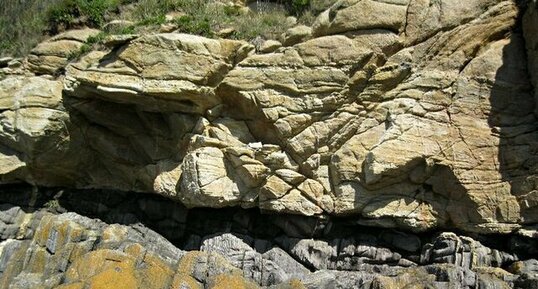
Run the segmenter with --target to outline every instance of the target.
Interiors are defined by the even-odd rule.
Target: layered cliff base
[[[2,187],[1,225],[2,239],[7,240],[0,244],[0,284],[4,288],[315,288],[409,288],[486,288],[535,288],[538,284],[538,260],[538,248],[536,239],[520,236],[478,235],[471,237],[452,232],[434,232],[418,234],[390,229],[363,227],[351,218],[324,219],[287,215],[262,215],[256,210],[232,209],[187,209],[181,205],[171,203],[164,198],[146,194],[130,194],[115,191],[40,189],[24,186]]]

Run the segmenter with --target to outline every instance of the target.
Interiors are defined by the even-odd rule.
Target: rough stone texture
[[[240,210],[233,217],[226,213],[219,217],[214,214],[219,212],[190,211],[187,219],[179,213],[185,209],[152,195],[141,194],[134,199],[126,193],[110,192],[73,191],[68,192],[45,189],[40,192],[19,187],[3,188],[0,196],[5,204],[0,209],[0,227],[3,233],[0,239],[0,286],[6,288],[193,288],[403,288],[529,288],[538,281],[538,262],[534,259],[518,259],[526,254],[513,254],[489,247],[471,238],[451,233],[434,234],[430,236],[409,234],[386,229],[376,232],[359,227],[351,228],[326,230],[322,238],[291,238],[275,230],[268,230],[266,221],[253,225],[244,223],[249,218],[255,218],[257,213]],[[59,213],[63,206],[85,214],[111,219],[117,212],[124,216],[135,214],[132,219],[113,224],[85,217],[73,212]],[[186,241],[173,244],[141,223],[155,228],[164,235],[171,236],[179,230],[182,237],[190,236]],[[184,231],[179,224],[159,228],[160,220],[175,220],[190,227]],[[411,238],[416,238],[416,246],[403,248],[397,243],[408,243]],[[259,230],[265,234],[264,238],[248,237],[255,234],[252,230]],[[248,227],[244,234],[235,233],[244,226]],[[227,230],[208,234],[209,230],[223,230]],[[194,234],[200,234],[198,241],[194,241]],[[301,216],[286,216],[292,220]],[[54,198],[46,200],[50,192]],[[276,237],[267,237],[274,232]],[[219,227],[217,219],[223,222]]]
[[[511,27],[517,10],[509,3],[500,3],[474,21],[443,33],[417,46],[404,49],[390,57],[382,67],[375,68],[367,59],[377,56],[372,50],[352,48],[353,40],[343,36],[341,42],[329,41],[343,51],[327,48],[332,59],[319,54],[310,57],[313,51],[322,52],[321,44],[325,37],[316,38],[280,54],[247,58],[223,80],[223,92],[238,103],[258,104],[260,111],[243,109],[251,113],[254,126],[270,127],[276,136],[269,140],[281,145],[300,166],[302,171],[325,187],[334,202],[334,214],[360,213],[373,221],[366,221],[377,225],[407,227],[418,231],[452,223],[465,230],[511,232],[521,220],[521,210],[534,210],[519,206],[515,191],[527,182],[521,176],[518,185],[510,185],[509,172],[520,168],[514,157],[499,160],[499,155],[508,153],[510,146],[503,138],[526,135],[533,139],[535,120],[531,112],[505,108],[528,101],[527,109],[533,106],[524,65],[522,41],[517,35],[508,40],[499,39],[482,49],[483,41]],[[283,63],[295,66],[293,82],[286,83],[282,77],[287,74]],[[515,91],[521,101],[508,100],[502,97],[505,90]],[[515,127],[511,121],[516,113],[530,118]],[[251,78],[259,71],[264,73],[254,81],[243,81],[247,74]],[[506,136],[491,133],[492,129],[506,131]],[[482,85],[484,76],[492,85]],[[353,71],[346,72],[346,61]],[[532,148],[526,155],[533,156]],[[481,108],[481,114],[476,111],[477,106]]]
[[[219,99],[214,94],[212,88],[216,86],[225,74],[253,48],[243,42],[227,40],[212,40],[193,35],[172,33],[145,36],[133,41],[125,48],[108,54],[96,52],[88,59],[70,67],[67,76],[68,91],[72,91],[78,97],[100,98],[111,102],[136,105],[144,111],[202,113],[219,104]]]
[[[290,238],[282,231],[268,229],[269,221],[250,225],[249,218],[264,217],[255,211],[237,210],[235,214],[198,210],[187,211],[182,206],[153,195],[140,194],[134,198],[127,193],[100,191],[67,191],[41,188],[40,192],[23,187],[2,187],[0,214],[0,288],[175,288],[355,288],[364,289],[387,288],[530,288],[538,281],[538,260],[528,258],[528,252],[518,254],[506,253],[504,245],[495,249],[472,238],[451,233],[417,235],[386,229],[368,229],[358,226],[342,231],[337,226],[346,224],[337,222],[319,238]],[[419,240],[415,247],[399,248],[398,243],[406,243],[413,238]],[[161,234],[169,237],[180,231],[174,244],[163,238]],[[79,212],[111,221],[106,222],[81,216]],[[178,222],[165,227],[159,226],[163,219]],[[131,219],[113,221],[114,217],[132,215]],[[492,244],[496,243],[488,236],[479,236]],[[77,212],[61,213],[65,207]],[[286,216],[290,221],[301,216]],[[156,229],[161,235],[150,229],[146,225]],[[527,244],[532,245],[532,239],[526,239]]]
[[[375,29],[382,29],[397,32],[403,28],[404,24],[413,19],[406,19],[406,9],[410,2],[424,2],[422,1],[415,1],[401,0],[389,1],[367,0],[348,0],[344,1],[337,1],[334,5],[319,16],[314,24],[314,35],[320,36],[353,31],[357,31]]]
[[[518,234],[536,237],[538,218],[538,123],[536,119],[536,2],[530,0],[524,12],[512,1],[475,0],[469,1],[340,0],[318,17],[312,28],[312,39],[306,40],[307,33],[271,53],[256,54],[253,46],[243,41],[216,39],[174,33],[134,36],[116,42],[111,50],[93,51],[66,67],[65,75],[53,78],[8,75],[0,83],[1,116],[0,137],[0,173],[3,184],[23,181],[37,185],[77,188],[104,188],[162,194],[189,207],[231,207],[256,208],[264,212],[324,217],[333,216],[353,216],[358,224],[420,232],[449,228],[476,233]],[[38,46],[28,60],[37,74],[64,66],[34,61],[35,55],[53,55],[60,45],[79,47],[89,34],[68,32]],[[401,262],[391,252],[371,252],[387,256],[389,262]],[[289,231],[301,231],[300,225]],[[519,23],[518,13],[525,14]]]
[[[70,30],[38,45],[26,59],[0,59],[0,288],[26,289],[151,288],[270,288],[274,289],[311,288],[460,288],[471,289],[538,288],[538,5],[536,1],[469,0],[340,0],[318,16],[312,27],[297,25],[282,35],[282,43],[269,40],[255,46],[244,41],[213,39],[178,33],[109,36],[100,49],[74,59],[97,29]],[[266,2],[232,1],[256,9],[266,9]]]
[[[303,42],[311,38],[312,34],[312,28],[309,27],[304,25],[301,25],[290,28],[281,36],[283,46],[290,46],[298,43]]]
[[[282,43],[278,42],[280,41],[272,40],[267,40],[262,43],[259,49],[260,52],[265,53],[269,53],[273,52],[277,49],[281,47],[282,47]]]
[[[70,59],[79,52],[89,38],[97,35],[101,31],[94,29],[87,29],[74,30],[68,31],[55,36],[48,40],[39,44],[33,49],[28,57],[28,66],[31,71],[37,74],[56,74],[67,65]]]
[[[67,158],[66,152],[69,146],[69,133],[66,122],[69,117],[62,104],[62,82],[38,77],[28,77],[17,76],[7,78],[0,82],[0,165],[3,182],[12,182],[18,179],[26,179],[31,183],[37,180],[44,183],[55,182],[56,178],[69,178],[69,171],[64,170],[60,165],[56,165],[56,171],[49,171],[52,162],[56,164],[56,160]],[[44,175],[44,180],[40,178]]]

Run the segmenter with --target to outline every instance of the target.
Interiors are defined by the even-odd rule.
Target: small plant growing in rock
[[[86,44],[91,46],[92,45],[97,44],[103,41],[103,40],[107,35],[106,33],[102,32],[101,32],[97,34],[98,35],[88,37],[87,41],[86,39]]]
[[[125,3],[125,0],[61,0],[47,8],[47,18],[50,30],[55,33],[62,29],[67,29],[73,27],[87,25],[93,27],[99,27],[104,23],[105,17],[109,12],[117,10],[121,4]]]
[[[47,210],[52,211],[56,211],[61,208],[59,201],[57,199],[53,199],[48,201],[43,205]]]
[[[213,32],[208,18],[194,19],[192,16],[186,15],[185,16],[179,17],[176,21],[179,27],[179,30],[186,33],[199,35],[207,37],[213,37]]]
[[[275,39],[289,28],[288,16],[295,15],[299,23],[308,25],[312,24],[319,13],[337,1],[335,0],[258,0],[262,4],[272,4],[260,11],[250,11],[244,7],[224,4],[224,1],[210,0],[22,0],[12,1],[8,0],[0,6],[0,55],[10,55],[19,56],[27,54],[36,44],[48,36],[56,34],[63,30],[85,26],[102,28],[107,20],[118,19],[130,21],[134,24],[119,31],[108,31],[112,34],[125,34],[154,32],[169,20],[166,15],[172,12],[177,14],[177,18],[173,20],[179,31],[209,37],[217,36],[250,41],[257,38],[266,39]],[[72,57],[77,57],[81,53],[73,53]],[[231,31],[231,33],[219,33],[223,31]]]
[[[293,0],[291,4],[291,9],[293,14],[300,15],[310,7],[310,0]]]
[[[162,24],[166,22],[166,19],[164,14],[160,14],[162,15],[158,15],[151,17],[149,17],[138,22],[137,25],[145,26],[146,25],[158,25]]]
[[[85,44],[81,46],[79,50],[68,54],[67,59],[69,60],[73,60],[79,58],[83,55],[91,51],[92,50],[92,46],[88,44]]]

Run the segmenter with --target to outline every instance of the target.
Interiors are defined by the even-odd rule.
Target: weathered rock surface
[[[7,78],[0,83],[0,152],[0,165],[3,182],[12,182],[18,179],[25,179],[32,184],[35,175],[38,180],[44,173],[53,184],[56,178],[69,178],[69,170],[65,170],[58,164],[55,172],[50,171],[50,165],[60,159],[64,159],[69,146],[69,131],[66,123],[69,117],[62,104],[62,92],[63,86],[62,82],[38,77],[29,77],[17,76]],[[47,184],[47,180],[42,180]]]
[[[81,29],[79,30],[73,30],[62,33],[53,37],[47,41],[41,43],[34,48],[28,58],[28,66],[31,71],[37,74],[56,74],[68,64],[70,58],[78,54],[90,37],[95,37],[101,31],[94,29]]]
[[[67,66],[60,77],[7,75],[0,82],[0,179],[3,183],[26,182],[36,185],[75,188],[97,188],[156,193],[180,202],[187,207],[232,207],[255,208],[264,212],[318,217],[351,216],[362,225],[422,232],[451,228],[467,232],[510,234],[537,237],[538,193],[537,48],[537,3],[530,0],[526,6],[511,1],[485,0],[462,1],[352,0],[339,1],[318,17],[312,28],[298,26],[285,35],[284,46],[265,54],[256,54],[253,46],[245,42],[173,33],[131,36],[100,51],[93,51]],[[39,74],[54,74],[67,63],[66,51],[79,49],[94,31],[68,32],[39,45],[28,59],[30,70]],[[361,243],[350,257],[361,265],[376,256],[393,265],[403,266],[419,262]],[[505,263],[512,259],[504,255],[484,263]],[[251,266],[261,266],[261,257],[254,253]],[[265,277],[252,277],[262,285]],[[324,269],[338,268],[337,262]],[[455,242],[474,246],[464,240]]]
[[[479,236],[496,248],[489,247],[472,238],[451,233],[419,235],[387,229],[369,229],[338,220],[322,233],[308,232],[317,238],[293,237],[278,227],[276,217],[258,221],[267,217],[253,210],[219,211],[189,210],[155,195],[141,194],[134,196],[124,192],[62,190],[41,188],[39,192],[29,187],[12,186],[2,188],[0,212],[0,288],[7,288],[269,288],[405,288],[410,285],[416,288],[532,288],[538,279],[538,261],[529,258],[529,251],[506,253],[514,240],[505,243],[483,236]],[[290,222],[297,222],[302,216],[282,216]],[[535,247],[533,240],[528,238],[519,242]],[[84,217],[79,214],[95,216],[103,220]],[[159,234],[165,235],[173,244]],[[147,227],[155,228],[160,234]]]
[[[253,45],[246,42],[176,33],[108,36],[98,50],[81,55],[100,31],[91,29],[68,31],[38,45],[26,59],[0,59],[0,288],[26,289],[149,288],[313,288],[466,288],[471,289],[538,288],[538,5],[536,1],[469,0],[341,0],[319,15],[312,26],[296,25],[297,19],[289,19],[290,29],[277,41],[270,40]],[[265,3],[240,0],[232,3],[266,10]]]

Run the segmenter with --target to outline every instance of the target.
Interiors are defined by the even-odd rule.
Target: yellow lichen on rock
[[[182,273],[179,273],[175,274],[171,284],[170,289],[202,289],[203,285],[191,276]]]
[[[91,288],[99,289],[110,288],[124,288],[126,289],[139,288],[164,289],[169,287],[172,279],[173,273],[172,269],[168,266],[158,257],[151,254],[147,254],[135,256],[108,249],[103,249],[94,251],[80,257],[71,265],[66,274],[66,282],[79,284],[78,283],[82,282],[86,284]]]
[[[213,277],[209,282],[209,289],[227,289],[231,288],[238,289],[255,289],[259,288],[259,286],[247,280],[243,277],[239,275],[230,275],[222,274]]]

